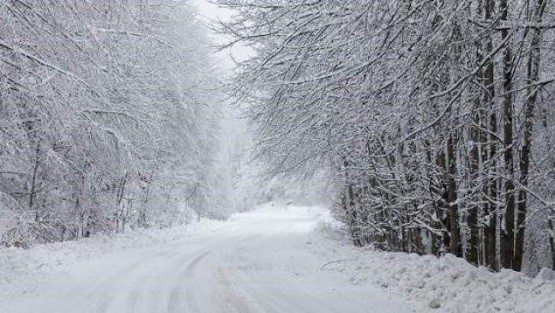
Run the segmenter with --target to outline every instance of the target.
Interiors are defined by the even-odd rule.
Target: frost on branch
[[[62,5],[57,1],[8,1],[0,4],[0,214],[1,245],[26,247],[34,243],[68,240],[99,233],[124,232],[127,228],[155,226],[164,227],[186,222],[195,216],[214,214],[206,208],[217,208],[218,203],[216,174],[212,171],[218,138],[219,95],[214,90],[217,80],[209,58],[209,44],[187,1],[171,0],[129,1],[68,1]]]

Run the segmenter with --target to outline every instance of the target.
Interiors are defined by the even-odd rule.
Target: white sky
[[[222,133],[225,133],[228,140],[224,142],[220,156],[217,158],[220,164],[224,168],[233,164],[233,159],[238,154],[244,154],[250,145],[250,137],[247,130],[247,121],[241,117],[240,109],[234,105],[228,104],[226,110],[224,110],[224,117],[221,125],[222,129]],[[252,50],[242,45],[235,45],[233,48],[227,49],[216,54],[217,58],[221,63],[220,65],[224,75],[231,75],[235,67],[235,61],[243,61],[253,54]],[[191,0],[197,7],[202,20],[208,23],[218,21],[229,21],[233,16],[233,12],[219,7],[208,0]],[[217,44],[223,44],[228,43],[230,39],[216,33],[212,33],[213,41]]]
[[[191,0],[197,7],[201,18],[208,23],[215,22],[219,20],[224,21],[228,21],[233,18],[233,12],[229,10],[220,7],[208,0]],[[238,44],[217,54],[218,58],[222,60],[222,66],[230,70],[236,67],[233,60],[242,61],[246,59],[252,54],[252,50],[242,45]],[[216,44],[224,44],[229,42],[229,39],[219,34],[212,33],[212,37]]]

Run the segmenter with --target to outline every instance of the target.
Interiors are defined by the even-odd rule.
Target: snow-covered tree
[[[0,192],[0,218],[5,226],[0,228],[3,244],[24,246],[32,243],[71,239],[97,232],[118,232],[130,227],[144,227],[155,224],[166,225],[187,221],[194,215],[210,215],[211,209],[219,199],[213,157],[218,148],[218,122],[220,98],[216,89],[218,82],[210,57],[210,44],[189,3],[181,0],[93,1],[30,1],[9,0],[0,2]]]
[[[233,38],[232,45],[238,41],[256,50],[255,56],[240,64],[235,83],[235,94],[250,104],[248,111],[257,131],[258,151],[275,174],[289,173],[302,175],[332,166],[333,180],[340,186],[337,207],[350,228],[355,245],[374,244],[389,250],[434,254],[451,253],[496,270],[501,267],[522,270],[526,238],[540,238],[547,247],[548,225],[534,221],[538,216],[553,216],[552,194],[544,187],[552,154],[546,146],[552,139],[549,98],[553,90],[549,61],[554,56],[550,49],[553,26],[551,7],[548,1],[473,0],[311,1],[219,0],[220,4],[236,11],[234,19],[220,28]]]

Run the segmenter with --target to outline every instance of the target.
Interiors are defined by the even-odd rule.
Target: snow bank
[[[209,231],[217,228],[223,221],[202,220],[191,224],[165,229],[141,229],[111,236],[100,235],[75,241],[62,242],[42,245],[38,245],[28,250],[17,248],[0,248],[0,299],[10,297],[15,294],[31,292],[35,285],[48,273],[59,266],[81,261],[94,259],[110,253],[119,252],[134,248],[145,248],[186,238],[203,231]]]
[[[365,248],[356,248],[351,245],[344,226],[329,215],[323,215],[313,230],[314,236],[319,239],[313,247],[317,253],[329,255],[331,250],[339,258],[321,266],[323,270],[344,272],[354,284],[368,283],[388,289],[402,297],[407,297],[411,300],[422,302],[433,312],[473,313],[478,312],[528,312],[532,313],[555,312],[555,283],[540,277],[533,279],[513,271],[505,270],[500,273],[493,273],[485,268],[476,268],[461,259],[450,255],[440,258],[412,254],[380,252]]]

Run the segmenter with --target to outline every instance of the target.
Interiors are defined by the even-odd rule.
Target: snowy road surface
[[[367,284],[358,285],[349,281],[345,275],[335,271],[328,271],[324,265],[340,258],[331,252],[328,256],[315,254],[308,248],[314,241],[311,231],[321,213],[318,209],[298,208],[274,210],[266,209],[251,213],[237,215],[217,228],[198,233],[189,237],[150,247],[109,254],[98,259],[64,266],[55,277],[50,278],[33,293],[10,300],[6,298],[8,313],[29,312],[61,313],[66,312],[134,312],[184,312],[188,313],[203,312],[282,312],[286,313],[305,312],[323,313],[328,312],[419,312],[416,305],[389,294],[386,289],[380,289]]]

